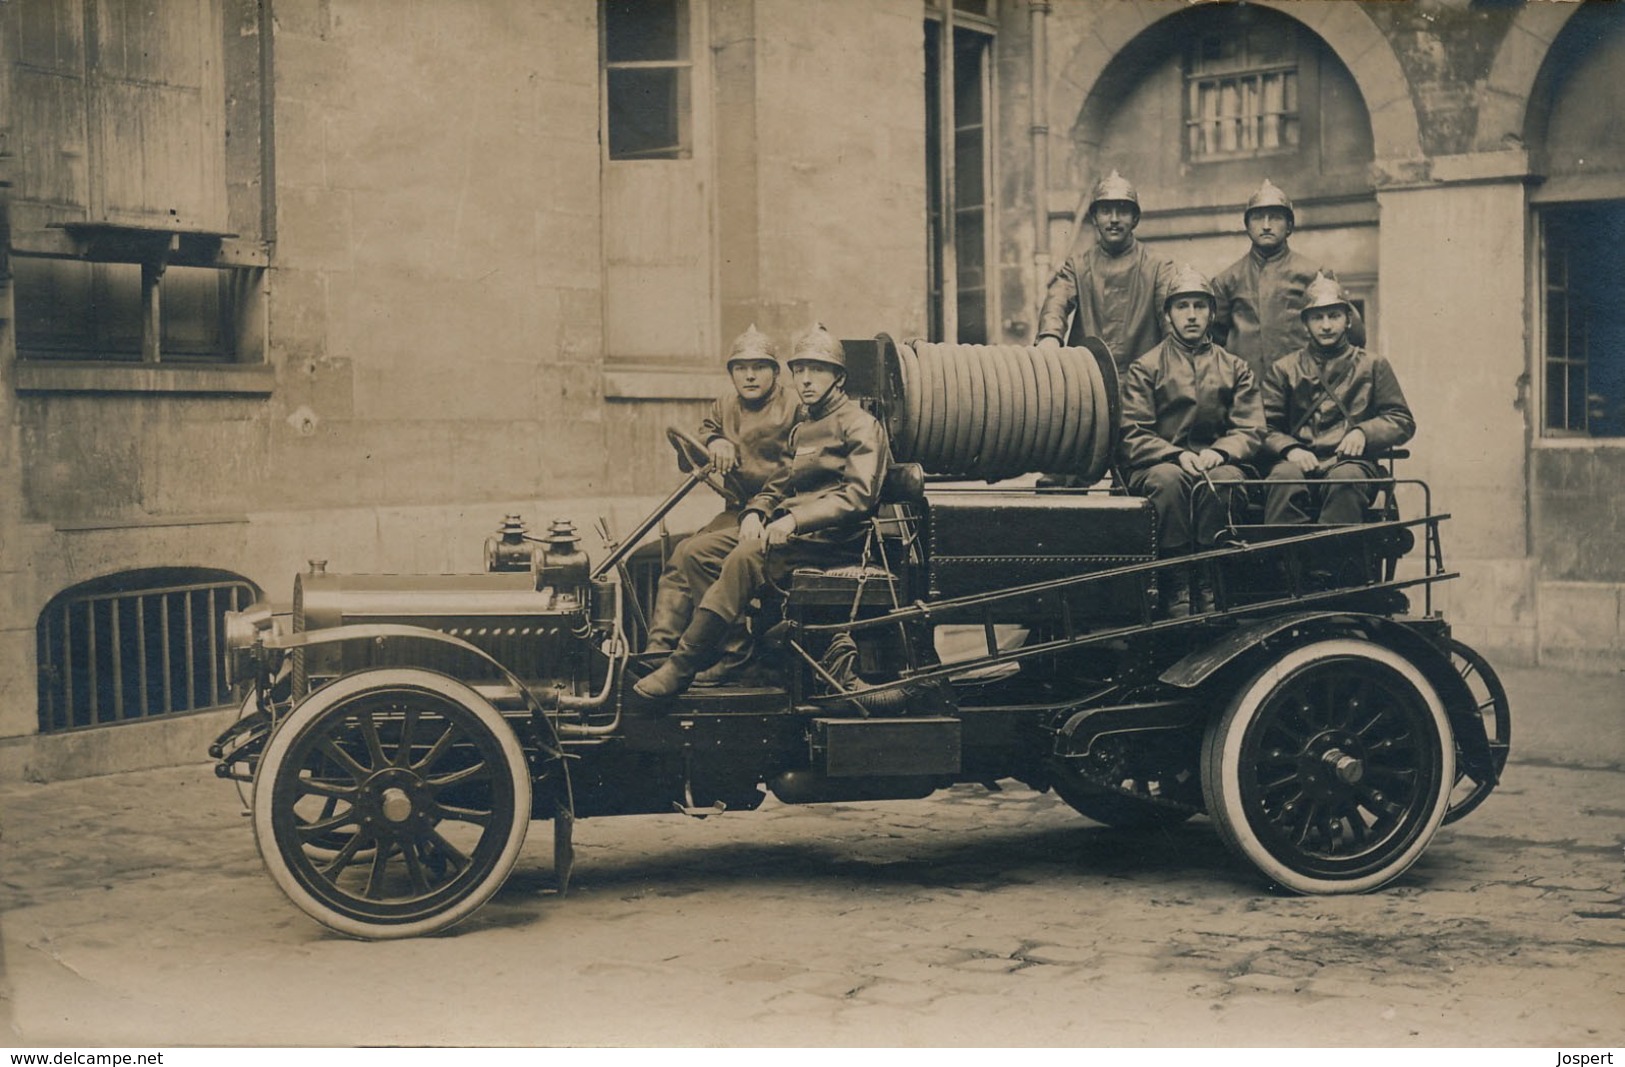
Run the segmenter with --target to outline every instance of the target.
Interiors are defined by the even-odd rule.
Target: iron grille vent
[[[224,614],[253,604],[259,592],[249,581],[215,571],[130,572],[74,587],[50,601],[37,622],[40,732],[55,733],[136,720],[157,718],[222,705],[231,699],[224,672]]]

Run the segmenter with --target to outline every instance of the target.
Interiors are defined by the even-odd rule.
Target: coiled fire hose
[[[1030,472],[1076,474],[1088,485],[1103,476],[1110,462],[1117,414],[1117,381],[1109,353],[1091,349],[954,344],[915,341],[897,344],[903,400],[893,432],[892,449],[898,461],[920,463],[927,473],[994,481]]]

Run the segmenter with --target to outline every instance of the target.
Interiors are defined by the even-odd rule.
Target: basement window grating
[[[258,589],[245,579],[219,571],[165,569],[128,572],[76,586],[58,595],[47,605],[37,621],[38,709],[40,733],[57,733],[124,722],[153,719],[221,706],[231,699],[225,676],[224,614],[243,609],[258,599]]]

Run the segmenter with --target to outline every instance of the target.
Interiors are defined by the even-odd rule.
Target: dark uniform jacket
[[[865,521],[876,511],[884,476],[891,462],[888,437],[884,426],[846,394],[836,392],[808,411],[806,420],[795,426],[790,435],[791,460],[749,503],[746,510],[759,512],[769,521],[787,513],[795,518],[797,539],[841,545],[860,538],[866,533]]]
[[[1263,433],[1264,417],[1255,378],[1245,362],[1206,339],[1192,350],[1172,336],[1134,362],[1122,377],[1122,462],[1129,471],[1165,462],[1176,462],[1180,452],[1214,448],[1230,462],[1247,462],[1255,456]]]
[[[1305,348],[1274,363],[1265,376],[1262,392],[1267,427],[1265,449],[1282,458],[1291,448],[1305,447],[1321,458],[1330,457],[1349,430],[1359,428],[1365,433],[1368,453],[1402,445],[1414,435],[1415,422],[1389,361],[1356,346],[1346,344],[1341,354],[1323,359]]]
[[[789,433],[804,413],[794,393],[775,380],[773,390],[755,405],[749,407],[735,392],[715,399],[700,426],[699,439],[707,445],[720,436],[732,441],[737,448],[739,463],[735,480],[743,487],[743,499],[728,498],[729,510],[739,510],[748,499],[758,493],[771,477],[784,467],[790,456]]]
[[[1173,264],[1151,254],[1142,244],[1135,240],[1126,251],[1113,257],[1095,243],[1086,250],[1069,256],[1050,282],[1040,314],[1037,338],[1052,337],[1069,346],[1078,346],[1086,336],[1098,336],[1106,343],[1120,369],[1128,366],[1134,359],[1156,345],[1163,338],[1163,303],[1172,286]]]
[[[1307,285],[1322,268],[1292,251],[1288,244],[1276,256],[1266,259],[1254,248],[1214,278],[1215,303],[1214,334],[1230,352],[1246,361],[1260,381],[1274,361],[1311,343],[1308,330],[1300,315]],[[1348,338],[1356,345],[1365,343],[1364,323],[1356,312],[1352,313]]]

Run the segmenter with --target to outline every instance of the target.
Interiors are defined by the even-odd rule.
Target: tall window
[[[708,0],[601,0],[601,230],[604,270],[604,336],[607,361],[617,369],[608,386],[617,395],[648,395],[651,380],[636,375],[710,367],[719,310],[714,284],[714,160]],[[657,388],[683,388],[668,381]]]
[[[1300,139],[1298,60],[1294,38],[1266,25],[1240,34],[1203,34],[1195,38],[1187,50],[1185,64],[1185,116],[1187,157],[1192,161],[1220,160],[1297,150]]]
[[[689,12],[686,0],[606,0],[603,9],[604,45],[609,159],[615,160],[688,158],[692,152],[691,121],[692,65],[689,55]]]
[[[992,82],[993,0],[955,0],[951,11],[938,0],[930,0],[925,24],[927,133],[926,144],[929,226],[930,331],[932,337],[964,343],[987,343],[990,338],[990,219]]]
[[[1625,437],[1625,324],[1619,323],[1617,309],[1625,304],[1625,275],[1620,271],[1618,250],[1625,242],[1625,201],[1565,205],[1549,208],[1542,214],[1542,300],[1544,376],[1543,425],[1547,436]]]

